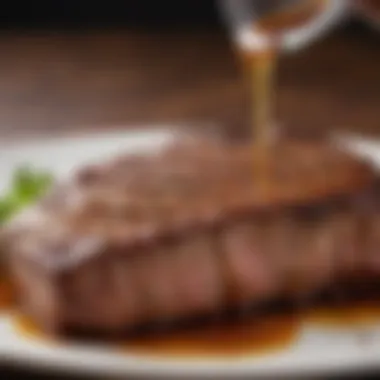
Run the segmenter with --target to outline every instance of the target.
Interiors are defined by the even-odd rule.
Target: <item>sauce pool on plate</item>
[[[316,326],[331,329],[367,327],[380,323],[380,301],[353,302],[338,306],[321,306],[310,310],[300,311],[296,313],[280,313],[241,319],[231,322],[216,322],[201,326],[169,331],[123,341],[107,342],[106,346],[115,348],[122,352],[163,357],[179,357],[228,358],[247,356],[261,356],[284,351],[296,342],[304,326]],[[46,339],[47,342],[51,340],[34,325],[29,319],[19,315],[14,321],[15,330],[22,335],[34,339]]]
[[[13,299],[13,290],[10,281],[6,280],[0,280],[0,313],[2,311],[1,310],[5,310],[11,307]]]
[[[228,357],[249,355],[261,355],[285,349],[296,340],[299,329],[299,321],[298,316],[292,315],[272,315],[264,318],[253,318],[236,321],[229,323],[217,323],[214,325],[170,333],[160,336],[150,338],[140,339],[124,343],[121,348],[130,352],[146,354],[154,354],[176,356]]]

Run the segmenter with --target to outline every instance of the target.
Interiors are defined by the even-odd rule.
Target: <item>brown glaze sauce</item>
[[[112,343],[113,348],[118,348],[125,352],[158,356],[183,357],[238,357],[246,355],[264,355],[285,350],[297,340],[302,328],[306,325],[330,328],[354,328],[380,323],[380,301],[368,301],[364,302],[353,302],[338,306],[321,306],[311,310],[297,313],[281,313],[258,317],[246,318],[235,322],[223,323],[219,322],[201,327],[177,330],[160,334],[154,334],[144,337]],[[15,320],[15,327],[20,334],[33,338],[51,340],[48,336],[41,332],[29,319],[19,315]]]
[[[306,323],[315,325],[315,324],[328,327],[358,327],[362,325],[368,325],[376,323],[380,323],[380,300],[367,300],[365,301],[358,301],[350,303],[346,303],[339,306],[330,307],[326,306],[321,306],[313,309],[305,313],[304,319]]]
[[[264,17],[259,21],[258,26],[264,32],[274,36],[292,28],[297,28],[302,26],[307,23],[317,15],[323,11],[328,2],[327,0],[309,0],[293,6],[292,6],[276,12],[276,11]]]
[[[7,280],[0,280],[0,312],[11,307],[13,299],[13,290],[11,284],[11,282]]]
[[[226,357],[241,356],[248,354],[262,355],[274,351],[285,349],[296,339],[299,328],[299,320],[298,316],[290,315],[278,315],[260,319],[254,318],[226,324],[222,323],[200,328],[186,330],[156,337],[140,339],[124,343],[122,346],[124,350],[131,352],[157,355],[180,356]]]
[[[31,337],[39,339],[49,339],[45,333],[40,330],[36,324],[34,324],[32,320],[25,316],[21,314],[18,314],[18,315],[14,317],[14,324],[18,333],[26,337]]]
[[[289,6],[276,8],[275,10],[264,16],[253,26],[252,30],[257,30],[262,34],[270,37],[267,41],[265,46],[256,49],[252,48],[242,47],[239,54],[243,62],[243,69],[245,72],[245,77],[250,88],[252,106],[251,109],[252,114],[251,125],[251,139],[253,136],[256,146],[254,153],[254,160],[257,164],[256,169],[263,173],[263,178],[270,177],[271,165],[271,149],[269,149],[277,138],[278,131],[276,130],[275,115],[275,82],[277,71],[278,58],[281,41],[284,33],[292,29],[301,27],[309,22],[324,10],[328,0],[309,0]],[[270,181],[262,180],[263,189],[265,192]]]

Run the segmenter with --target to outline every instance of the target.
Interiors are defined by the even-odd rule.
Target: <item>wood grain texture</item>
[[[248,123],[247,96],[239,66],[225,35],[217,31],[201,32],[187,31],[159,33],[128,31],[99,31],[62,33],[52,32],[0,35],[0,134],[39,131],[46,133],[65,130],[94,129],[145,123],[176,122],[187,123],[212,122],[231,128],[246,128]],[[380,132],[379,110],[380,100],[380,61],[379,36],[374,33],[356,30],[340,32],[297,54],[282,57],[278,81],[278,118],[288,128],[300,128],[306,131],[314,131],[342,128],[366,132]]]

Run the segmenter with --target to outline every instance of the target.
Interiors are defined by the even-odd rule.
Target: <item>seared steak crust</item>
[[[370,165],[326,144],[290,142],[283,143],[272,152],[267,182],[258,177],[250,146],[230,146],[210,141],[185,140],[156,154],[141,156],[125,156],[100,166],[85,168],[78,173],[72,182],[56,189],[38,205],[13,221],[6,232],[10,262],[19,290],[21,307],[45,329],[58,332],[68,329],[91,330],[109,333],[133,329],[141,325],[173,321],[217,313],[228,308],[237,308],[278,299],[301,302],[315,298],[327,288],[380,275],[380,251],[377,246],[380,229],[380,219],[376,214],[377,202],[375,174]]]

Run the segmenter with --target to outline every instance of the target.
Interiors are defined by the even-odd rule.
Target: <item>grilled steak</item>
[[[376,213],[375,175],[371,166],[325,143],[283,142],[271,153],[266,180],[258,177],[252,147],[231,145],[205,140],[185,140],[154,154],[126,156],[101,165],[80,170],[70,183],[58,186],[45,199],[13,220],[6,230],[7,250],[23,310],[46,330],[57,333],[73,330],[112,333],[133,329],[141,325],[175,321],[217,313],[228,308],[237,308],[277,299],[302,302],[312,299],[329,287],[380,275],[380,252],[377,246],[380,228],[380,220]]]

